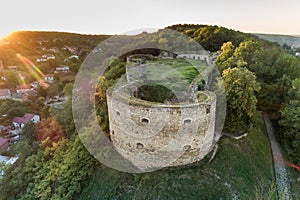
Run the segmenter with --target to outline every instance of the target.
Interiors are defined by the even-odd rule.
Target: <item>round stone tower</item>
[[[109,91],[107,93],[110,133],[110,138],[116,150],[134,165],[143,171],[151,170],[165,167],[189,164],[200,160],[211,151],[216,143],[215,138],[215,124],[216,102],[216,97],[213,92],[205,91],[199,91],[195,93],[193,102],[173,103],[162,103],[152,102],[140,99],[133,96],[128,92],[128,88],[132,87],[131,82],[117,86],[113,92]]]

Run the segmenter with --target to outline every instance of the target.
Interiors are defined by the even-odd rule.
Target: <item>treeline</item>
[[[225,43],[222,47],[222,54],[217,58],[216,63],[221,71],[223,71],[223,77],[226,81],[226,71],[229,69],[246,69],[254,73],[261,88],[254,93],[258,101],[257,105],[260,110],[276,112],[280,116],[276,119],[282,127],[278,130],[280,142],[282,143],[294,162],[299,164],[300,154],[300,145],[299,147],[300,137],[298,136],[299,130],[299,122],[297,118],[299,115],[299,95],[297,95],[300,91],[299,83],[300,71],[300,60],[297,58],[282,51],[278,48],[263,46],[258,40],[246,40],[236,47],[230,42]],[[238,109],[240,109],[244,102],[250,97],[248,93],[240,97],[240,102],[238,105]],[[231,89],[232,85],[235,85],[238,80],[245,83],[246,77],[232,80],[226,89]],[[233,119],[227,122],[226,126],[234,126],[238,120],[235,116]],[[245,93],[245,90],[249,89],[248,85],[235,93],[238,94],[241,92]],[[229,106],[233,103],[232,99],[228,99],[229,109],[228,114],[232,113]],[[248,105],[246,109],[252,109]],[[239,118],[239,120],[246,119],[244,118]],[[230,93],[232,90],[226,91]]]
[[[224,43],[230,41],[235,45],[240,45],[238,44],[248,38],[258,38],[252,34],[248,34],[233,30],[222,27],[206,25],[202,25],[186,24],[181,25],[179,24],[180,25],[175,25],[167,27],[169,29],[175,30],[185,34],[192,38],[200,44],[203,48],[212,52],[214,52],[218,51],[223,44]]]

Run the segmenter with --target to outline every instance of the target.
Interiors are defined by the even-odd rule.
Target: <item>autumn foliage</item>
[[[36,134],[37,140],[41,142],[42,146],[47,147],[48,147],[52,146],[53,142],[57,142],[64,136],[64,132],[62,128],[58,122],[54,117],[49,117],[49,118],[42,120],[37,126],[36,130]]]

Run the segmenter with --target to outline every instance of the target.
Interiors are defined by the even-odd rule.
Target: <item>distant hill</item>
[[[5,66],[14,65],[22,65],[16,57],[16,54],[24,55],[33,61],[37,58],[47,53],[54,54],[58,52],[51,52],[51,48],[55,48],[60,51],[67,46],[76,47],[81,53],[89,52],[101,42],[110,37],[109,35],[86,35],[73,33],[57,32],[33,31],[18,31],[10,34],[3,40],[5,41],[0,41],[0,58]]]
[[[285,44],[292,47],[297,48],[299,48],[300,46],[300,36],[281,35],[264,34],[256,33],[258,34],[253,34],[255,35],[262,39],[273,42],[275,42],[281,45],[281,46]]]

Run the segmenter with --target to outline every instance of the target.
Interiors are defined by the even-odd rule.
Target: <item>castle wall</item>
[[[215,116],[216,102],[214,93],[208,92],[204,92],[208,97],[204,102],[176,105],[166,105],[148,102],[141,100],[119,96],[117,97],[107,93],[108,110],[109,114],[110,134],[111,139],[117,151],[136,166],[143,170],[172,166],[188,164],[195,162],[201,159],[212,150],[214,143]]]
[[[178,54],[177,57],[178,58],[193,59],[206,61],[207,65],[211,65],[212,64],[211,57],[209,55],[203,54]]]

